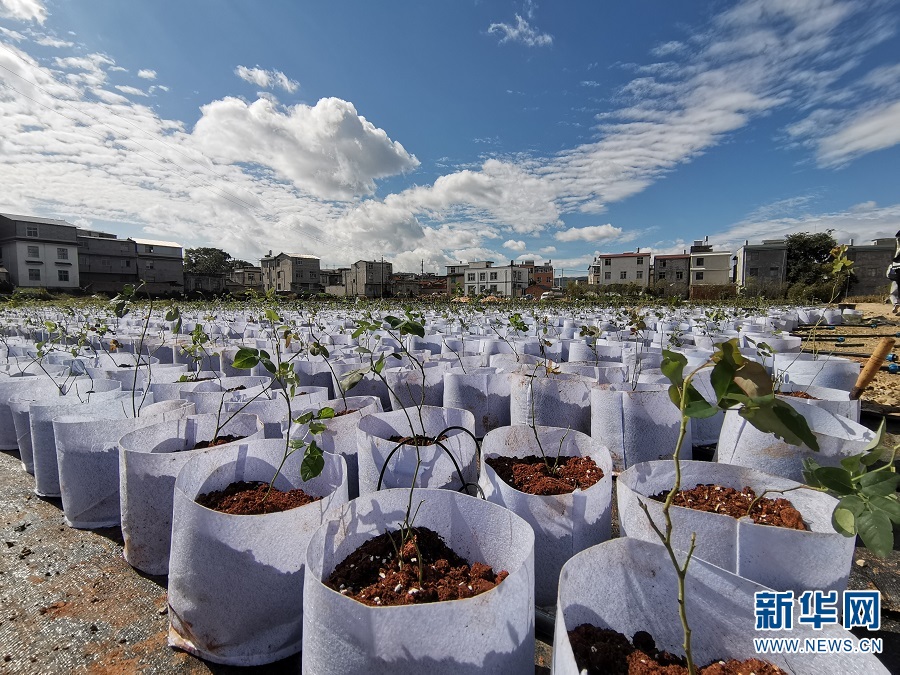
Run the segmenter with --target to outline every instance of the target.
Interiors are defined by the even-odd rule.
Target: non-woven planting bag
[[[837,500],[823,493],[808,489],[797,489],[800,483],[739,466],[702,462],[684,461],[682,465],[682,489],[691,489],[698,485],[714,484],[739,490],[749,486],[759,497],[767,490],[792,490],[786,493],[764,495],[771,499],[784,498],[789,500],[800,513],[810,531],[756,524],[748,517],[737,519],[725,514],[712,513],[676,506],[671,511],[675,547],[685,550],[689,548],[691,534],[696,533],[696,557],[779,591],[793,590],[798,595],[805,590],[843,591],[847,586],[856,538],[843,536],[832,528],[831,519]],[[645,503],[656,524],[664,530],[663,503],[649,497],[670,491],[675,479],[674,461],[656,461],[634,465],[620,475],[616,486],[620,523],[624,535],[652,542],[659,541],[639,503]]]
[[[443,403],[444,407],[468,410],[474,416],[474,434],[481,439],[488,431],[510,425],[510,374],[491,368],[479,368],[465,372],[453,371],[444,373],[444,392]]]
[[[347,503],[345,461],[338,455],[324,454],[325,466],[320,476],[304,482],[300,476],[301,452],[290,455],[274,483],[279,490],[301,489],[323,499],[288,511],[255,515],[233,515],[210,510],[194,501],[198,495],[220,490],[237,481],[271,481],[286,449],[283,442],[276,439],[251,441],[196,454],[181,470],[175,484],[172,539],[168,587],[169,619],[169,644],[216,663],[247,666],[271,663],[298,652],[301,648],[304,610],[303,599],[305,550],[312,536],[325,519],[329,510]]]
[[[285,429],[289,426],[288,404],[283,395],[281,390],[275,390],[258,397],[236,393],[233,399],[225,403],[224,410],[230,415],[237,413],[246,413],[258,416],[265,426],[266,438],[283,438]],[[314,405],[321,404],[328,400],[328,388],[307,386],[299,389],[291,400],[291,416],[296,418],[298,410]]]
[[[347,465],[348,487],[349,498],[353,499],[359,496],[358,459],[358,449],[356,431],[359,420],[366,415],[383,412],[379,398],[371,396],[348,396],[345,400],[340,398],[321,402],[314,405],[301,408],[297,411],[295,418],[309,412],[315,412],[325,407],[331,407],[337,413],[343,413],[346,409],[353,412],[339,414],[332,418],[319,421],[327,428],[321,434],[307,438],[307,442],[314,439],[320,448],[325,451],[343,456]],[[306,425],[294,425],[291,434],[291,438],[303,438],[307,428]]]
[[[561,575],[554,636],[552,670],[555,675],[575,675],[579,673],[567,632],[583,624],[616,630],[630,639],[639,631],[645,631],[652,636],[658,649],[681,655],[683,634],[678,615],[676,575],[668,554],[661,545],[627,537],[612,540],[578,553],[564,567]],[[858,641],[850,632],[834,625],[826,625],[820,631],[798,623],[799,602],[794,605],[794,628],[789,632],[759,632],[755,631],[754,593],[770,589],[696,558],[689,565],[686,582],[686,609],[692,633],[692,653],[698,668],[719,660],[758,658],[753,640],[761,636],[806,639],[849,640],[854,646]],[[761,658],[795,675],[888,673],[876,657],[869,654],[824,653],[820,654],[766,654]]]
[[[497,587],[472,598],[452,601],[390,607],[369,607],[331,589],[323,583],[338,564],[369,539],[395,529],[405,516],[410,491],[396,488],[366,495],[346,504],[336,516],[317,531],[307,547],[302,672],[319,675],[407,674],[462,675],[481,673],[518,674],[534,670],[534,536],[530,525],[509,510],[488,502],[448,490],[416,489],[412,495],[415,505],[421,502],[414,526],[435,530],[452,549],[470,563],[481,562],[510,574]]]
[[[424,370],[424,397],[423,393],[423,373],[414,363],[405,368],[385,368],[383,374],[388,384],[390,392],[391,410],[398,410],[405,407],[414,407],[420,405],[439,406],[443,405],[443,376],[453,365],[449,362],[427,362],[423,364]]]
[[[53,419],[62,505],[66,524],[73,528],[92,529],[114,526],[120,524],[119,469],[118,441],[126,433],[167,419],[179,419],[194,413],[194,405],[186,401],[164,401],[143,406],[138,417],[134,417],[131,410],[111,407],[108,413],[102,412],[90,416],[78,415],[63,415]]]
[[[801,354],[781,354],[775,353],[773,360],[773,375],[783,382],[800,385],[812,385],[849,391],[854,385],[861,370],[861,364],[850,359],[827,355]]]
[[[510,509],[531,525],[535,534],[535,601],[540,606],[552,606],[555,602],[560,571],[564,563],[575,553],[608,539],[611,533],[612,461],[608,450],[598,441],[583,433],[554,427],[537,427],[540,445],[536,441],[533,429],[523,424],[496,429],[488,433],[482,444],[482,459],[479,483],[487,500]],[[557,457],[591,457],[603,472],[603,479],[588,488],[561,495],[535,495],[522,492],[505,482],[484,459],[492,457],[522,457],[530,455],[541,456],[541,447],[551,463]]]
[[[586,433],[590,433],[591,417],[591,405],[590,401],[592,381],[579,375],[561,374],[549,374],[544,366],[529,366],[518,369],[511,377],[510,414],[511,424],[531,424],[567,428]]]
[[[778,386],[776,394],[786,395],[785,400],[796,403],[802,403],[822,408],[833,414],[847,418],[858,423],[860,419],[861,404],[859,399],[850,399],[848,390],[831,388],[813,385],[805,385],[785,383]],[[787,395],[795,392],[799,393],[800,397]]]
[[[672,404],[668,394],[668,386],[664,384],[644,384],[638,383],[634,389],[630,384],[594,386],[591,391],[591,436],[604,444],[611,453],[614,469],[620,471],[636,463],[672,457],[675,449],[681,420],[678,408]],[[690,460],[692,443],[690,425],[682,447],[682,458]]]
[[[462,482],[476,483],[478,471],[475,440],[468,434],[474,434],[474,417],[469,411],[447,408],[425,407],[422,411],[423,430],[417,408],[366,415],[358,422],[357,432],[360,496],[377,490],[380,474],[387,461],[382,488],[410,487],[416,474],[415,485],[419,487],[444,487],[454,490],[463,489],[457,468],[462,472]],[[432,437],[453,426],[465,428],[469,433],[456,429],[446,432],[447,438],[441,442],[453,459],[437,444],[416,447],[404,444],[395,452],[398,442],[391,437],[407,437],[423,434]]]
[[[206,452],[206,448],[193,450],[199,441],[211,441],[216,433],[217,421],[215,415],[196,415],[182,419],[159,422],[124,435],[119,441],[120,508],[125,560],[132,566],[148,574],[163,575],[168,573],[171,540],[173,500],[175,480],[182,467],[196,454]],[[263,425],[255,415],[237,414],[225,424],[218,433],[238,437],[237,443],[264,438]]]
[[[744,466],[799,482],[804,482],[803,471],[803,461],[809,457],[822,466],[839,466],[842,459],[855,454],[862,454],[875,435],[872,431],[844,417],[834,415],[824,409],[787,399],[788,403],[805,418],[819,445],[819,452],[804,446],[789,445],[772,434],[759,431],[739,415],[739,408],[729,409],[726,413],[716,453],[716,462]]]
[[[124,417],[129,410],[133,415],[135,410],[151,405],[154,401],[151,394],[144,395],[139,393],[135,396],[130,392],[113,392],[119,397],[106,399],[92,399],[88,402],[80,403],[65,396],[41,402],[32,403],[29,409],[29,420],[31,432],[36,494],[43,497],[61,497],[55,435],[52,420],[63,415],[79,415],[90,418],[98,414],[109,415],[121,411]]]

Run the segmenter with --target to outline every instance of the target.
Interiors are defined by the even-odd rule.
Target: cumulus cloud
[[[0,0],[0,17],[5,18],[9,18],[21,21],[35,21],[40,24],[43,24],[47,16],[47,11],[43,3],[39,0]]]
[[[560,241],[567,242],[583,241],[587,242],[615,240],[621,238],[623,234],[622,228],[615,227],[609,224],[594,226],[589,226],[581,228],[570,228],[566,230],[559,231],[555,233],[555,238]]]
[[[529,47],[542,47],[552,45],[553,37],[546,33],[542,33],[534,27],[524,18],[518,14],[515,14],[515,25],[504,23],[491,23],[488,29],[488,33],[492,34],[496,34],[500,36],[499,44],[509,42],[517,42]]]
[[[49,36],[43,36],[34,41],[38,44],[53,48],[69,48],[74,46],[74,43]]]
[[[157,77],[157,73],[155,70],[147,69],[139,69],[137,75],[141,78],[151,80],[155,80]]]
[[[202,106],[202,115],[191,135],[197,148],[218,162],[258,164],[273,171],[279,176],[312,195],[328,199],[346,199],[374,192],[375,180],[414,169],[420,164],[399,142],[392,141],[386,133],[358,114],[353,104],[336,98],[321,99],[315,106],[300,104],[282,109],[269,100],[259,99],[251,104],[231,96]]]
[[[287,77],[283,72],[276,70],[267,70],[256,67],[250,68],[243,66],[239,66],[234,70],[235,74],[243,80],[250,83],[266,89],[272,89],[279,88],[290,93],[294,93],[299,87],[299,83]]]
[[[540,249],[540,253],[544,254],[548,254],[556,252],[557,250],[555,246],[547,246]]]
[[[521,240],[511,240],[513,239],[507,241],[503,244],[504,248],[511,250],[520,252],[526,250],[526,243]]]

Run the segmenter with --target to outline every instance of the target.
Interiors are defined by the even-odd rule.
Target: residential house
[[[175,242],[154,240],[139,238],[129,238],[136,246],[138,278],[144,283],[143,291],[153,294],[180,293],[184,288],[184,271],[183,250],[181,244]]]
[[[760,244],[749,244],[749,240],[735,252],[733,259],[732,280],[740,287],[753,285],[760,286],[768,286],[778,290],[787,280],[787,243],[783,240],[765,240]]]
[[[87,292],[115,294],[121,291],[126,284],[139,285],[139,278],[137,260],[137,244],[131,239],[120,239],[114,234],[78,228],[77,234],[79,275],[81,287]]]
[[[678,295],[687,296],[690,279],[690,263],[691,257],[686,250],[681,254],[666,254],[654,256],[652,283],[657,290],[662,290],[665,295]]]
[[[390,281],[393,273],[393,264],[389,262],[359,260],[343,273],[344,283],[344,295],[373,298],[389,297],[391,293]]]
[[[886,271],[896,252],[897,246],[897,239],[893,238],[874,239],[871,244],[863,245],[854,245],[851,239],[847,252],[847,257],[855,262],[852,269],[855,278],[850,287],[850,294],[855,295],[865,295],[886,294],[889,290],[890,282],[886,277]]]
[[[264,293],[263,273],[262,268],[257,266],[233,268],[227,277],[225,286],[227,291],[232,294],[240,294],[252,291],[259,293]]]
[[[479,261],[468,263],[465,269],[463,287],[465,295],[470,296],[485,294],[501,297],[522,297],[528,285],[528,272],[527,268],[515,264],[515,261],[511,260],[509,266],[495,267],[493,261]]]
[[[596,257],[589,267],[588,283],[592,285],[605,286],[616,284],[636,284],[645,288],[649,282],[651,255],[647,252],[638,251],[634,252],[615,254],[602,254]]]
[[[320,277],[320,259],[315,256],[303,254],[281,253],[274,255],[269,250],[269,254],[261,259],[261,266],[265,291],[273,289],[277,292],[291,292],[299,294],[309,294],[321,292],[322,288]]]
[[[225,293],[227,280],[225,274],[202,274],[191,272],[184,272],[184,293],[200,293],[208,295],[219,295]]]
[[[458,291],[464,293],[465,277],[468,266],[460,261],[458,264],[446,266],[446,293],[453,296]]]
[[[726,285],[731,283],[731,271],[732,255],[730,251],[714,251],[712,246],[701,240],[696,240],[690,249],[690,286],[715,285]]]
[[[0,266],[7,270],[12,284],[19,287],[39,287],[65,289],[79,289],[80,281],[78,263],[77,227],[62,220],[7,214],[0,214]]]

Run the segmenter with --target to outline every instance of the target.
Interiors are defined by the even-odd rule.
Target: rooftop
[[[167,241],[146,239],[140,238],[130,237],[131,240],[138,244],[145,245],[168,247],[178,248],[182,248],[181,243]]]
[[[30,216],[0,213],[0,215],[8,219],[16,221],[27,222],[42,224],[60,225],[70,227],[75,227],[75,226],[63,220]]]

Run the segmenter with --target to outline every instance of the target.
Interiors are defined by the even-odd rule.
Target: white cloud
[[[610,224],[606,224],[595,226],[589,226],[581,228],[571,228],[561,231],[555,233],[555,238],[560,241],[566,242],[583,241],[587,242],[615,240],[621,238],[623,234],[623,230]]]
[[[0,26],[0,34],[16,42],[20,42],[26,39],[24,35],[16,31]]]
[[[518,42],[530,47],[540,47],[552,45],[553,40],[552,36],[546,33],[541,33],[520,15],[516,13],[515,18],[515,25],[503,23],[491,23],[488,29],[488,33],[500,35],[500,44],[508,42]]]
[[[137,74],[139,78],[151,80],[155,80],[157,77],[157,73],[155,70],[147,69],[140,69]]]
[[[276,70],[268,70],[257,68],[248,68],[244,66],[238,66],[234,71],[237,76],[250,83],[266,89],[280,88],[290,93],[294,93],[299,87],[299,83],[287,77],[283,72]]]
[[[66,48],[73,47],[75,43],[48,36],[44,36],[36,40],[37,44],[53,48]]]
[[[652,54],[657,57],[664,57],[679,53],[684,51],[685,45],[678,41],[669,41],[658,46],[651,51]]]
[[[511,240],[506,241],[503,245],[506,249],[520,252],[526,250],[526,243],[521,240]]]
[[[47,18],[47,11],[43,3],[39,0],[0,0],[0,17],[5,18],[10,18],[21,21],[35,21],[42,25]]]
[[[837,166],[868,153],[900,144],[900,101],[896,101],[861,113],[831,134],[820,139],[817,158],[821,166]]]
[[[202,106],[202,115],[192,132],[192,141],[199,150],[217,162],[257,164],[273,171],[282,179],[291,181],[296,187],[312,195],[327,199],[349,199],[374,192],[375,180],[414,169],[420,164],[418,160],[358,113],[352,104],[336,98],[321,99],[315,106],[300,104],[282,109],[267,100],[259,99],[251,104],[236,98],[228,97]]]
[[[548,246],[540,248],[540,253],[545,254],[555,253],[557,250],[555,246]]]
[[[131,86],[123,85],[116,85],[115,88],[123,93],[131,95],[147,97],[149,95],[144,91],[140,89]]]

